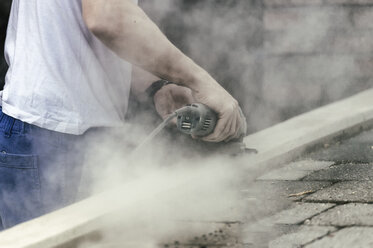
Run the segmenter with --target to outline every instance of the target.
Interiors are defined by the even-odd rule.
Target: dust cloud
[[[102,239],[93,243],[88,242],[79,247],[102,247],[110,244],[119,247],[156,247],[177,237],[192,235],[200,235],[199,231],[206,231],[205,226],[226,222],[239,222],[243,220],[243,214],[247,212],[247,207],[241,199],[241,190],[245,166],[243,158],[233,158],[225,154],[215,155],[194,152],[187,148],[183,139],[173,138],[168,137],[166,131],[158,136],[146,147],[135,154],[131,153],[131,148],[145,138],[143,127],[127,126],[114,131],[104,132],[99,138],[96,133],[88,143],[90,152],[85,163],[85,179],[82,184],[82,188],[90,186],[90,194],[94,195],[118,187],[126,188],[132,185],[138,186],[127,190],[131,194],[119,195],[116,204],[130,202],[134,204],[127,205],[119,212],[107,217],[101,233]],[[110,202],[104,202],[103,207],[107,204],[114,204]]]
[[[176,45],[208,71],[234,96],[238,99],[247,117],[249,131],[254,132],[301,113],[342,98],[369,87],[372,82],[368,79],[364,81],[355,54],[346,50],[342,35],[350,18],[349,10],[333,6],[323,6],[278,8],[265,6],[261,1],[168,1],[143,1],[142,5],[151,18],[155,20]],[[147,126],[129,126],[107,138],[94,141],[89,144],[101,144],[92,148],[92,153],[86,167],[91,173],[94,194],[130,181],[144,182],[145,193],[134,197],[139,197],[139,203],[108,219],[108,228],[104,234],[103,243],[127,244],[124,247],[156,247],[173,234],[180,235],[181,221],[195,221],[213,223],[220,221],[255,221],[259,212],[264,215],[262,207],[266,201],[258,201],[262,192],[260,188],[252,191],[250,196],[255,200],[255,204],[242,198],[241,191],[254,183],[255,171],[248,172],[247,157],[232,158],[192,148],[205,146],[192,141],[163,132],[142,152],[140,157],[129,158],[131,149],[154,127],[152,119],[141,114],[133,119]],[[162,193],[156,193],[159,186],[167,183],[170,189]],[[127,195],[119,196],[124,201],[128,200]],[[82,247],[95,247],[90,242]],[[152,181],[152,175],[156,175],[157,180]],[[123,142],[112,142],[122,138]],[[276,198],[272,198],[271,203],[276,202]]]
[[[371,74],[368,70],[371,66],[371,59],[368,54],[372,51],[367,32],[371,32],[362,23],[360,28],[357,21],[364,7],[345,4],[317,4],[306,1],[259,1],[255,0],[241,1],[236,0],[222,1],[185,1],[181,0],[158,2],[146,0],[139,2],[148,14],[156,21],[171,40],[189,56],[209,72],[239,101],[247,118],[249,132],[255,132],[297,115],[351,95],[373,86]]]

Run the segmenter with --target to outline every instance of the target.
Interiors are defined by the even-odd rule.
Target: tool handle
[[[181,132],[192,135],[200,137],[206,136],[210,134],[214,131],[216,125],[217,119],[217,114],[211,109],[207,106],[203,104],[199,103],[192,103],[194,104],[189,104],[182,108],[176,111],[177,115],[177,127]]]

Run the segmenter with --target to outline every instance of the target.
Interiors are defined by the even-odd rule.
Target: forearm
[[[242,124],[240,124],[244,118],[240,113],[240,109],[237,101],[226,91],[204,70],[185,55],[170,42],[140,8],[129,0],[82,0],[84,19],[89,29],[105,44],[119,56],[133,64],[161,78],[181,84],[188,87],[192,90],[191,94],[193,101],[201,103],[210,107],[218,113],[219,119],[214,132],[203,139],[212,142],[218,142],[239,137],[242,130]]]
[[[84,18],[89,29],[104,43],[117,54],[124,59],[146,70],[159,77],[178,83],[182,84],[194,89],[194,84],[209,76],[206,72],[186,56],[167,39],[158,28],[137,5],[128,0],[82,0]]]
[[[132,75],[131,92],[140,102],[146,102],[150,99],[148,99],[148,95],[146,93],[146,89],[149,88],[152,83],[160,79],[159,77],[155,76],[148,72],[136,66],[134,66],[132,71]]]

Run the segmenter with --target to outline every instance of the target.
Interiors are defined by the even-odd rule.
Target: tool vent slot
[[[210,127],[212,119],[209,117],[207,117],[204,122],[202,128],[203,131],[205,131]]]
[[[181,125],[181,128],[185,130],[190,130],[192,127],[192,123],[191,122],[183,121]]]

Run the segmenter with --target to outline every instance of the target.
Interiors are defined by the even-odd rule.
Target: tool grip
[[[182,108],[176,111],[177,115],[177,127],[181,132],[192,135],[200,137],[206,136],[210,134],[214,131],[216,125],[217,119],[217,114],[211,109],[207,106],[203,104],[199,103],[192,103],[194,104],[189,104]]]

